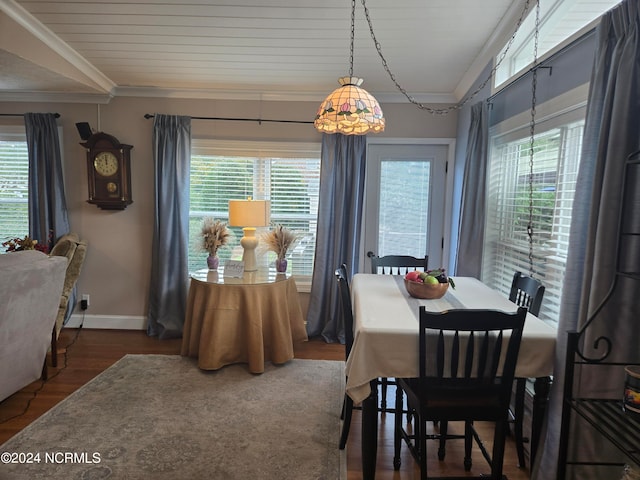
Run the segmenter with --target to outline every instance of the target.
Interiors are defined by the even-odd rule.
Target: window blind
[[[505,135],[492,135],[489,165],[485,245],[482,274],[484,282],[508,296],[514,271],[532,274],[547,287],[539,317],[557,326],[569,241],[569,230],[579,162],[584,119],[575,120],[575,112],[565,118],[565,123],[555,121],[538,125],[534,143],[533,174],[530,169],[530,141],[527,127]],[[530,272],[528,226],[529,220],[529,184],[531,180],[533,188],[532,203],[533,237],[533,272]]]
[[[0,243],[16,237],[23,237],[28,234],[28,153],[25,135],[0,132]]]

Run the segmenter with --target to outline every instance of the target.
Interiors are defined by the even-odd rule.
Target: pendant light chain
[[[353,77],[354,52],[355,25],[355,14],[356,0],[352,0],[351,21],[350,44],[350,57],[349,62],[350,66],[349,73],[349,77]]]
[[[537,87],[537,63],[539,35],[539,19],[540,5],[539,0],[536,0],[536,13],[534,33],[534,54],[532,72],[532,90],[531,99],[530,122],[529,162],[529,219],[527,228],[527,232],[529,244],[529,253],[528,257],[529,261],[530,276],[534,276],[533,245],[533,194],[534,172],[534,160],[535,128],[536,107],[537,101],[536,95]]]
[[[522,13],[517,22],[516,27],[505,48],[487,77],[471,94],[455,105],[444,108],[436,108],[430,107],[416,100],[401,86],[392,72],[382,52],[381,46],[376,37],[374,31],[368,8],[366,4],[366,0],[361,0],[364,9],[370,32],[372,38],[377,52],[382,62],[383,67],[396,87],[407,99],[411,103],[415,105],[419,108],[435,115],[446,115],[452,111],[460,109],[478,94],[490,81],[501,64],[514,41],[517,33],[526,16],[529,9],[530,0],[526,0]],[[353,37],[353,14],[355,6],[352,7],[352,39]],[[537,28],[538,26],[536,22],[536,44],[537,42]],[[352,0],[353,5],[356,0]]]

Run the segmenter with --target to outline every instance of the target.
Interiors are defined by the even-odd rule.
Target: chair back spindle
[[[500,404],[507,409],[511,391],[511,382],[514,376],[526,311],[522,306],[516,314],[495,311],[479,310],[451,310],[440,313],[428,312],[424,307],[420,307],[420,341],[419,345],[420,365],[419,371],[423,386],[419,391],[429,396],[429,382],[434,382],[440,386],[450,386],[463,398],[481,386],[487,395],[492,391],[496,401],[496,407]],[[438,339],[435,345],[427,339],[431,336]],[[429,346],[436,346],[434,359],[434,353]],[[506,384],[503,379],[510,379]],[[460,365],[464,366],[460,373]]]

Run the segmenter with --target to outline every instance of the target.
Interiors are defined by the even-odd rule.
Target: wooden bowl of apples
[[[405,287],[409,295],[415,298],[422,299],[438,299],[444,296],[449,287],[450,283],[448,279],[440,269],[436,271],[418,272],[408,272],[404,278]],[[434,272],[438,275],[433,275]]]

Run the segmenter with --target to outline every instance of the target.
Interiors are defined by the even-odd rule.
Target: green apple
[[[424,282],[425,280],[429,275],[425,272],[419,272],[419,276],[422,281]]]
[[[431,275],[427,275],[425,279],[424,278],[424,283],[429,284],[438,284],[440,283],[439,280],[435,277]]]

